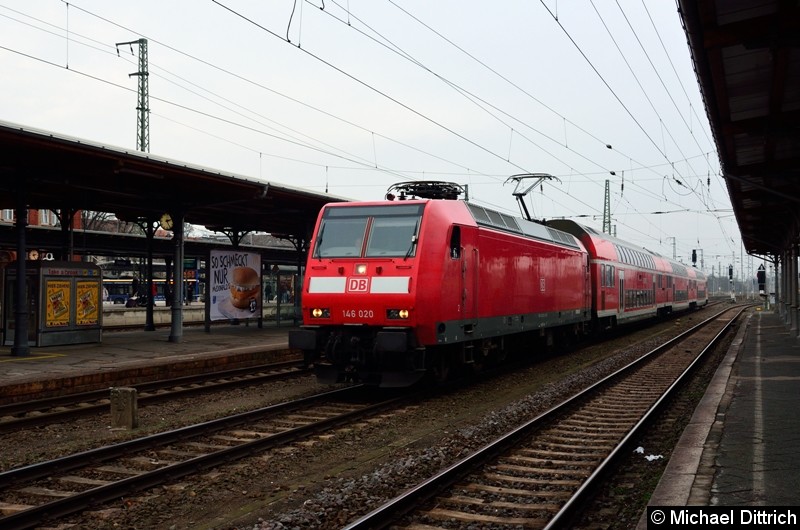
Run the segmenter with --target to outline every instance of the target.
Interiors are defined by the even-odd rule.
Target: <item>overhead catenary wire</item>
[[[474,168],[468,168],[454,161],[399,140],[351,121],[279,91],[273,89],[261,83],[257,83],[253,80],[193,55],[180,50],[168,44],[148,36],[149,41],[200,63],[251,85],[309,109],[380,138],[430,157],[464,169],[470,169],[475,172]],[[72,7],[100,20],[129,32],[140,33],[128,27],[80,7],[72,3]],[[103,42],[91,39],[96,43],[103,44]]]
[[[385,41],[391,45],[391,49],[396,53],[407,59],[418,66],[429,72],[444,82],[464,95],[469,97],[474,103],[476,99],[483,102],[502,113],[508,116],[513,119],[517,119],[512,116],[506,113],[505,112],[468,91],[444,78],[444,77],[434,72],[428,68],[418,60],[416,59],[386,38],[381,36]],[[360,18],[353,16],[354,19],[359,21],[367,27],[372,31],[379,35],[381,34],[376,31],[363,21]],[[587,159],[587,161],[594,163],[600,167],[603,167],[598,164],[583,156],[582,154],[572,150],[574,152],[580,156]],[[577,173],[581,173],[567,163],[562,161],[562,163]],[[545,135],[548,138],[552,140],[560,145],[564,146],[564,144],[560,144],[557,140]],[[527,127],[531,128],[529,125],[521,120],[517,120]],[[514,129],[509,125],[504,123],[504,125],[508,126],[511,131],[512,136]],[[363,35],[367,35],[365,33],[353,28]],[[648,223],[655,227],[655,225],[648,220]],[[348,12],[348,20],[352,14]],[[591,181],[593,184],[597,185],[597,182]],[[669,165],[674,168],[674,163]],[[444,38],[440,33],[436,32],[436,33]],[[376,40],[370,36],[367,36],[373,40]],[[333,16],[329,12],[328,15]],[[510,152],[508,158],[510,160]],[[536,129],[531,129],[537,132]],[[606,171],[610,171],[607,168]],[[607,144],[603,144],[607,146],[608,148]],[[417,21],[416,17],[414,17]],[[536,145],[535,143],[532,145]]]
[[[481,181],[485,182],[490,179],[480,176],[482,175],[488,175],[494,177],[494,175],[498,173],[495,168],[488,168],[488,170],[483,172],[478,171],[473,167],[467,167],[468,165],[471,166],[471,164],[466,164],[459,160],[453,160],[452,157],[442,156],[442,153],[437,151],[436,149],[424,149],[430,156],[437,157],[442,160],[448,163],[453,163],[457,167],[461,167],[467,170],[465,174],[470,181],[477,176],[477,182]],[[373,167],[357,166],[348,166],[348,164],[352,163],[348,160],[342,160],[348,163],[346,164],[339,164],[337,165],[335,160],[332,160],[333,164],[329,163],[332,161],[323,161],[321,162],[314,159],[318,157],[309,156],[307,160],[301,160],[300,157],[291,157],[291,155],[283,158],[288,159],[293,159],[293,161],[304,164],[307,164],[316,167],[330,167],[331,171],[335,171],[334,167],[346,167],[347,170],[354,171],[371,171],[375,169]],[[512,133],[515,138],[513,138],[513,149],[511,152],[511,156],[508,155],[505,148],[507,148],[509,144],[507,136],[504,142],[504,149],[502,146],[499,150],[493,149],[496,153],[503,152],[501,157],[504,161],[510,158],[513,161],[517,161],[513,158],[518,155],[518,151],[519,147],[522,142],[517,142],[522,138],[517,136],[517,134]],[[582,181],[589,182],[594,182],[590,177],[592,173],[580,170],[580,165],[576,166],[569,164],[568,165],[571,169],[570,173],[575,173],[573,178],[573,182],[578,182]],[[260,118],[256,117],[258,113],[254,113],[253,115],[250,115],[251,109],[248,109],[246,104],[244,105],[238,105],[244,101],[233,101],[229,100],[228,103],[231,103],[231,105],[235,105],[237,109],[241,108],[245,113],[239,114],[245,118],[248,124],[256,116],[254,123],[257,123],[265,121]],[[430,171],[429,168],[410,169],[405,169],[399,170],[392,167],[386,168],[391,170],[403,172],[404,175],[418,175],[423,174],[427,171],[429,175],[434,173],[436,174],[443,173],[440,171]],[[667,198],[676,200],[681,206],[691,206],[692,202],[688,200],[683,199],[669,191],[669,187],[668,185],[666,190]],[[686,165],[679,165],[682,174],[687,176],[681,178],[682,181],[693,187],[694,182],[696,177],[692,176],[691,173],[696,173],[688,170],[684,173],[683,169]],[[626,184],[628,184],[626,191],[638,192],[647,193],[647,189],[641,188],[637,189],[636,184],[628,180],[628,175],[625,175],[626,179]],[[245,142],[239,142],[238,146],[245,146],[248,144],[252,144],[251,150],[260,154],[264,152],[264,148],[256,144],[261,142],[252,143],[254,142],[243,141]],[[325,143],[326,138],[321,135],[317,134],[315,139],[312,135],[304,139],[304,141],[310,138],[310,139],[314,144],[318,141]],[[365,130],[367,130],[370,137],[374,137],[380,139],[381,135],[372,127],[366,127]],[[184,126],[187,126],[205,134],[206,134],[206,131],[202,131],[196,126],[193,123],[183,120]],[[642,203],[638,199],[639,195],[633,194],[631,197],[631,201],[638,206],[642,206]],[[510,126],[509,130],[513,130],[515,133],[518,132],[518,128],[514,124],[514,122],[508,122]],[[645,176],[642,172],[634,173],[632,169],[630,174],[632,178],[635,175],[639,175],[639,178],[644,178]],[[235,109],[231,109],[230,105],[226,105],[223,102],[222,108],[226,109],[226,113],[230,111],[235,112]],[[550,195],[554,195],[556,192],[556,188],[548,187],[548,191]],[[569,147],[573,147],[574,137],[570,135]],[[359,153],[362,155],[366,155],[369,160],[370,159],[374,159],[374,150],[372,148],[373,154],[371,157],[365,153]],[[675,190],[680,193],[686,189],[682,187],[677,187],[677,183]],[[218,94],[208,93],[212,96],[210,97],[215,99],[222,96]],[[219,130],[219,127],[204,127],[207,129],[217,131]],[[381,144],[378,144],[378,155],[383,151]],[[232,124],[235,122],[242,122],[234,117],[234,119],[228,121]],[[292,28],[295,38],[297,33],[297,27],[295,26]],[[307,16],[306,24],[311,23],[312,18],[311,20],[310,16]],[[178,81],[177,86],[182,85],[186,85],[186,83],[182,81]],[[502,178],[506,176],[503,172],[499,172],[499,178]],[[664,180],[663,173],[661,173],[658,178],[658,180]],[[175,116],[168,117],[173,121],[177,123],[180,120],[174,120]],[[311,11],[310,9],[306,9],[306,15],[310,15]],[[397,166],[398,164],[389,162],[389,166]],[[268,116],[273,117],[268,112],[261,117]],[[378,156],[376,160],[380,163],[382,157]],[[201,86],[199,88],[201,91],[205,91],[205,87]],[[220,113],[212,111],[207,114],[218,114]],[[278,151],[276,154],[276,158],[280,158],[280,154]],[[641,209],[643,212],[647,212],[646,207]],[[187,103],[181,99],[178,99],[181,103]],[[226,135],[217,135],[224,139]],[[78,39],[77,35],[72,35],[70,36]],[[231,135],[230,138],[235,139],[235,135]],[[364,178],[363,182],[368,182],[368,179]],[[619,168],[616,168],[617,171],[617,175],[619,175]],[[321,17],[315,17],[315,20],[319,20]],[[179,80],[180,78],[187,79],[182,76],[178,76]],[[218,103],[209,99],[212,103],[217,104]],[[323,149],[323,151],[329,151],[332,149]],[[369,166],[374,166],[374,160]],[[190,104],[190,106],[195,106],[196,108],[200,108],[195,105]],[[263,128],[260,124],[256,128]],[[581,151],[581,149],[577,147],[576,151]],[[652,164],[647,164],[648,167],[652,167]],[[312,33],[308,31],[308,35],[312,35]],[[170,72],[166,72],[171,75],[175,75]],[[572,129],[573,125],[569,125],[570,129]],[[464,132],[458,130],[458,128],[454,128],[459,132]],[[639,168],[635,168],[635,171],[639,171]],[[393,141],[394,139],[390,137],[390,141]],[[527,163],[523,163],[520,165],[527,165]],[[307,39],[313,42],[308,36]],[[324,109],[323,112],[325,112],[329,109]],[[348,20],[349,18],[349,8],[348,10]],[[266,156],[271,156],[268,152]],[[558,140],[564,143],[566,143],[562,140]],[[580,145],[579,142],[574,145]],[[558,190],[558,193],[561,193],[561,190]],[[360,24],[356,24],[356,25],[360,27]],[[301,101],[301,104],[305,104],[305,103]],[[205,82],[200,84],[205,85]],[[579,206],[578,210],[582,209]],[[348,67],[342,66],[346,69]],[[177,99],[171,98],[175,101]],[[555,153],[558,154],[556,149]],[[686,158],[692,158],[690,157],[683,157]],[[698,191],[701,190],[697,187]],[[299,134],[303,134],[301,131]],[[472,138],[474,140],[478,138]],[[450,173],[456,173],[455,171]],[[703,174],[703,179],[705,176]],[[355,22],[355,19],[352,20]],[[690,173],[688,176],[687,173]],[[644,181],[641,183],[644,184]],[[327,3],[325,4],[331,5]],[[306,30],[309,28],[305,28]],[[216,67],[217,65],[213,65]],[[445,124],[448,122],[444,122]],[[469,134],[466,136],[470,136]]]
[[[395,3],[389,0],[389,4],[390,3],[399,9],[404,13],[435,34],[453,46],[460,51],[468,56],[499,77],[527,95],[535,101],[545,106],[549,110],[553,112],[562,117],[566,124],[567,118],[562,115],[533,96],[531,94],[520,87],[508,78],[504,76],[488,65],[471,54],[466,50],[448,38],[440,32],[431,27],[430,25],[426,24],[417,17]],[[397,49],[397,52],[406,57],[410,60],[424,68],[426,68],[420,62],[413,58],[398,47],[392,43],[387,38],[387,40],[393,47]],[[562,146],[568,148],[567,141],[561,143],[551,137],[544,135],[549,139]],[[583,131],[590,135],[598,141],[602,142],[601,140],[584,129],[579,127]],[[672,169],[674,170],[674,163],[669,163],[669,158],[665,156],[666,159]],[[656,113],[658,113],[654,106],[651,100],[651,105]],[[677,147],[678,145],[673,136],[673,142]],[[530,127],[527,123],[520,121],[524,125]],[[368,25],[364,24],[368,27],[373,31],[376,31]],[[687,188],[691,191],[689,192],[695,192],[691,188]],[[686,155],[683,155],[685,160],[687,159]],[[512,134],[515,129],[511,128]],[[587,159],[587,160],[596,164],[597,163]],[[565,163],[569,167],[574,170],[572,167]],[[348,20],[350,16],[350,13],[348,13]],[[631,70],[633,74],[635,78],[635,73]],[[596,182],[592,181],[594,184],[598,184]],[[703,198],[699,197],[702,202]],[[509,117],[513,119],[513,115]],[[580,174],[582,172],[575,171]],[[355,18],[359,21],[361,19]],[[433,73],[439,77],[438,74]],[[582,154],[576,153],[580,156]],[[608,148],[608,144],[603,144],[606,145]],[[501,109],[500,112],[504,112]],[[540,132],[534,129],[536,132]],[[669,136],[672,136],[671,132]],[[606,171],[610,171],[607,168]],[[603,21],[603,22],[605,26],[605,22]],[[661,121],[663,122],[663,118]],[[363,21],[360,22],[364,23]]]
[[[646,58],[652,70],[656,76],[670,100],[678,115],[688,131],[693,141],[700,151],[703,151],[690,125],[686,121],[676,102],[659,71],[643,44],[637,32],[618,0],[615,1],[625,21],[640,47]],[[663,43],[655,25],[653,23],[653,29],[659,40],[663,49]],[[667,53],[667,57],[677,77],[671,58]],[[679,84],[688,98],[684,88],[680,79],[678,78]],[[706,163],[710,169],[714,169],[707,158]],[[701,201],[705,202],[705,197],[699,197]],[[649,11],[647,11],[648,16],[649,18]]]
[[[368,132],[372,135],[374,146],[374,139],[376,136],[400,145],[404,147],[462,168],[468,170],[469,168],[460,165],[456,162],[400,141],[385,135],[381,134],[332,114],[316,107],[311,106],[301,101],[271,89],[263,85],[257,84],[258,87],[272,92],[326,115],[344,122],[352,126]],[[169,74],[204,91],[250,112],[252,111],[225,98],[207,90],[185,79],[170,72]],[[219,68],[208,62],[186,53],[157,40],[151,40],[169,49],[198,61],[208,66]],[[105,49],[109,46],[100,41],[83,36],[81,37],[100,46],[90,46],[94,49],[106,53],[112,53]],[[381,167],[376,168],[374,161],[366,164],[372,169],[377,169],[404,179],[408,177],[390,169]],[[112,21],[81,8],[76,7],[87,14],[98,18],[110,24],[120,27],[129,31],[134,31]],[[203,131],[196,127],[192,127],[176,120],[170,120],[174,123],[187,127],[210,136],[217,137],[217,135]],[[349,154],[346,156],[342,155],[341,159],[360,163],[364,163],[367,159],[361,159],[361,161],[357,161],[354,155]],[[222,71],[243,80],[253,83],[253,82],[228,70],[220,69]],[[237,144],[241,147],[244,147],[256,153],[263,154],[262,150],[252,147],[246,147],[241,144]],[[330,145],[313,138],[307,135],[303,135],[325,146],[332,147]],[[220,104],[183,87],[181,87],[215,104]],[[313,148],[319,152],[329,154],[335,154],[331,151],[328,151],[317,148]],[[249,119],[251,118],[237,111],[228,108],[226,109]],[[218,118],[209,113],[198,111],[199,114],[204,114],[210,117]],[[298,145],[304,145],[304,142],[295,139],[292,141]],[[194,110],[186,105],[178,105],[186,110]],[[42,61],[57,67],[61,65],[47,61]],[[38,21],[51,27],[56,27],[51,24],[40,20]],[[228,124],[239,125],[231,120],[230,120],[225,120]],[[250,129],[256,131],[251,127],[242,125],[242,128]],[[26,23],[25,24],[43,31],[47,31]],[[50,32],[53,35],[61,37],[60,33]],[[274,120],[261,116],[263,118],[278,124]],[[287,157],[282,157],[274,155],[277,158],[290,159]],[[102,80],[99,77],[91,76],[98,80]],[[301,134],[293,129],[286,127],[288,129]],[[280,137],[273,135],[269,135],[279,139]],[[481,174],[481,172],[477,172],[473,170],[474,173]],[[33,60],[37,57],[30,56]],[[109,83],[111,84],[122,87],[114,83]],[[168,103],[173,104],[174,103],[163,100]],[[8,51],[15,51],[9,48]],[[14,11],[20,14],[25,14]]]
[[[600,72],[567,30],[545,3],[544,0],[540,0],[540,2],[555,21],[558,26],[563,32],[585,60],[591,69],[595,73],[628,115],[642,132],[645,136],[656,149],[665,159],[669,160],[669,158],[663,150],[659,147],[657,142],[655,141],[636,117]]]
[[[326,112],[320,109],[315,109],[323,113]],[[373,131],[370,131],[372,135],[376,134],[378,134]],[[433,156],[437,156],[430,153],[428,153],[426,154]],[[168,46],[166,47],[173,49],[173,50],[175,49]],[[200,60],[195,57],[193,57],[194,59],[198,60]],[[269,90],[268,87],[261,87],[267,89]],[[351,125],[357,126],[356,124],[352,124],[351,122]],[[412,148],[414,147],[412,146],[408,146]],[[452,163],[455,163],[451,161],[449,161]],[[164,44],[162,43],[161,43],[162,45]],[[300,102],[301,104],[303,103],[301,102]],[[183,52],[178,52],[181,53]],[[193,56],[188,56],[191,57]],[[101,16],[100,18],[102,18]],[[177,49],[176,51],[178,51]],[[391,138],[390,140],[392,140]],[[403,145],[405,145],[404,143]],[[579,152],[578,154],[580,154]],[[574,168],[573,169],[574,171]],[[576,171],[577,173],[577,170]]]
[[[504,160],[501,154],[495,152],[425,114],[404,103],[396,98],[348,72],[317,55],[303,48],[296,48],[361,85],[393,102],[417,116],[430,123],[448,132],[490,155],[500,160]],[[234,15],[261,29],[276,38],[284,40],[280,35],[217,0],[211,1]],[[511,165],[523,171],[528,171],[527,169],[512,162]]]

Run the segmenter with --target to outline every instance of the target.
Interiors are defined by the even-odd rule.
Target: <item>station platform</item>
[[[800,506],[800,364],[800,340],[796,331],[791,331],[779,314],[769,311],[751,311],[741,327],[672,455],[658,486],[649,502],[649,506]],[[644,513],[637,529],[647,529],[647,521]]]
[[[235,368],[302,358],[299,354],[288,349],[288,331],[293,327],[286,324],[278,326],[273,322],[264,322],[262,329],[253,322],[244,321],[237,325],[213,325],[208,333],[200,326],[187,326],[183,328],[179,343],[169,341],[171,330],[167,328],[153,331],[104,331],[100,343],[39,347],[31,347],[29,356],[11,356],[11,346],[0,346],[0,404],[51,397],[63,391],[82,392],[117,386],[123,386],[161,378],[186,376],[227,368]]]

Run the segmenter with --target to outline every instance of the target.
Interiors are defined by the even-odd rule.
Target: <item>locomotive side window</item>
[[[450,257],[453,259],[459,259],[461,252],[461,247],[460,226],[453,226],[450,241]]]

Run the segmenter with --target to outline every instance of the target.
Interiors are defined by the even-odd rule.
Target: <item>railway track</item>
[[[604,477],[620,456],[629,452],[631,442],[655,415],[703,356],[725,333],[744,308],[738,307],[722,311],[549,411],[510,432],[349,525],[348,530],[399,528],[411,530],[432,530],[436,528],[567,528],[588,496],[601,485]]]
[[[143,406],[163,402],[178,398],[248,385],[256,385],[308,374],[313,370],[302,367],[301,361],[288,361],[272,364],[175,378],[129,385],[137,389],[138,405]],[[109,389],[71,394],[38,400],[0,405],[0,434],[33,427],[50,424],[110,411]],[[678,319],[683,314],[676,314]]]
[[[257,385],[307,374],[312,370],[304,368],[301,361],[288,361],[257,366],[148,382],[133,385],[137,390],[138,404],[143,406],[183,397],[250,385]],[[0,406],[0,433],[38,426],[110,411],[109,389],[94,391],[60,396],[39,400],[16,403]]]
[[[88,508],[230,462],[377,414],[409,400],[409,396],[394,397],[377,401],[364,400],[363,388],[350,387],[286,403],[99,448],[1,473],[0,482],[0,528],[7,530],[32,528],[82,511]]]

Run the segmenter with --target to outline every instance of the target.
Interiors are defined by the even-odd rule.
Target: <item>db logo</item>
[[[347,291],[350,292],[368,292],[369,288],[369,278],[348,278]]]

